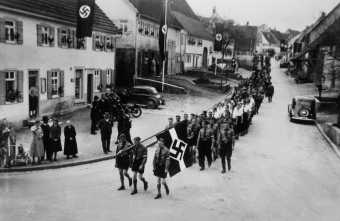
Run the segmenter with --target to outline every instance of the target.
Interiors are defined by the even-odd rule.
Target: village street
[[[153,150],[149,151],[149,158],[146,168],[146,177],[150,182],[150,190],[143,192],[139,183],[139,195],[130,196],[130,190],[123,192],[115,191],[119,186],[119,177],[112,161],[62,169],[23,173],[0,174],[0,220],[30,221],[43,219],[48,221],[59,220],[94,220],[98,221],[105,220],[197,220],[281,220],[332,221],[340,217],[338,206],[340,202],[340,162],[318,131],[315,126],[290,123],[287,117],[287,104],[293,95],[315,93],[313,89],[296,86],[275,64],[272,73],[273,82],[275,86],[275,96],[272,104],[265,102],[258,116],[254,118],[249,134],[238,141],[232,159],[232,173],[221,176],[221,168],[219,160],[209,169],[199,173],[198,165],[190,168],[170,180],[170,196],[160,201],[154,200],[156,181],[152,174],[152,164]],[[156,124],[165,124],[171,110],[166,110],[151,114],[156,116],[144,129],[150,128]],[[209,107],[207,99],[198,104],[193,103],[175,110],[196,111],[201,107],[203,109]]]

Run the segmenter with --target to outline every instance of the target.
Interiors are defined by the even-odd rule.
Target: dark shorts
[[[130,167],[130,161],[129,157],[123,156],[125,157],[117,157],[116,160],[116,168],[126,170]]]
[[[140,167],[142,165],[143,161],[143,159],[139,160],[137,160],[133,162],[132,166],[132,170],[133,172],[137,172],[141,174],[144,174],[144,168],[145,170],[144,166],[141,170]]]
[[[154,175],[157,177],[166,179],[165,178],[167,177],[167,173],[165,171],[165,165],[163,166],[157,166],[154,170]]]

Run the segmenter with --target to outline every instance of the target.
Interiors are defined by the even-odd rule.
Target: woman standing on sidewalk
[[[53,124],[50,130],[50,138],[51,144],[50,142],[51,148],[51,152],[53,152],[53,160],[56,161],[57,161],[57,153],[61,151],[62,151],[61,138],[60,140],[61,134],[61,128],[59,125],[59,124],[58,120],[54,119]],[[52,162],[52,159],[51,160]]]
[[[70,120],[66,121],[66,125],[64,129],[64,134],[65,138],[64,145],[64,155],[66,155],[68,160],[69,159],[71,155],[72,156],[77,159],[77,155],[76,154],[78,153],[76,137],[76,132],[75,127],[71,124]]]
[[[32,164],[35,164],[35,158],[37,158],[37,163],[40,164],[41,164],[41,159],[43,158],[44,154],[44,153],[43,132],[41,128],[40,123],[38,120],[35,125],[31,127],[32,135],[33,133],[33,138],[30,149],[30,153],[32,160]]]

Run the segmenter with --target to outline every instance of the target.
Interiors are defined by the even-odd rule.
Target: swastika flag
[[[171,178],[180,172],[185,168],[187,168],[193,165],[193,158],[192,153],[188,147],[187,140],[187,123],[183,121],[183,122],[177,124],[175,127],[165,131],[157,136],[158,139],[163,137],[165,145],[169,148],[170,152],[170,157],[169,174]]]
[[[77,15],[77,33],[76,31],[77,38],[92,37],[92,33],[93,23],[95,4],[95,0],[78,0],[78,6],[76,11]]]

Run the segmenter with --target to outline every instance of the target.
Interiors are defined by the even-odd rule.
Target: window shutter
[[[76,35],[76,31],[74,30],[71,31],[72,37],[73,48],[77,48],[77,41],[76,43],[77,40]]]
[[[0,18],[0,42],[4,43],[6,42],[5,33],[5,20]]]
[[[104,51],[105,51],[106,46],[105,45],[105,36],[101,35],[100,37],[100,41],[103,46],[104,44],[104,47],[103,47],[99,50]]]
[[[82,49],[86,50],[87,48],[87,38],[85,37],[83,38],[84,44],[84,48]]]
[[[104,46],[103,50],[106,51],[110,50],[108,49],[107,46],[108,41],[107,43],[107,37],[105,36],[103,36],[103,40]]]
[[[50,47],[54,47],[55,45],[55,38],[56,40],[55,35],[55,28],[51,26],[50,28],[49,26],[49,39],[50,37],[53,38],[53,41],[50,41],[49,45]]]
[[[23,99],[23,71],[18,71],[17,74],[17,89],[21,96],[21,100],[22,99],[20,102],[23,102],[24,97]]]
[[[38,24],[37,25],[37,44],[38,46],[42,46],[42,25]]]
[[[101,70],[100,72],[101,74],[101,78],[102,92],[105,92],[106,90],[106,82],[107,84],[106,75],[106,71],[105,70]]]
[[[92,48],[95,52],[96,48],[95,42],[96,36],[96,34],[93,34],[92,37]]]
[[[61,28],[58,28],[57,31],[58,37],[57,35],[58,41],[58,47],[62,47],[62,45],[61,41],[62,43],[61,38]]]
[[[16,23],[16,27],[17,31],[16,29],[18,36],[17,41],[17,45],[18,44],[22,45],[23,43],[23,22],[21,21],[17,21]]]
[[[108,70],[111,72],[111,85],[115,85],[115,70],[111,69]]]
[[[64,97],[64,71],[60,71],[59,79],[60,81],[60,97]]]
[[[5,72],[1,71],[0,72],[0,105],[5,104],[6,97],[5,82]]]
[[[115,51],[116,46],[115,43],[115,38],[113,37],[111,37],[112,49],[111,51],[113,51],[111,52]]]
[[[47,97],[48,99],[52,99],[52,73],[51,71],[47,71]]]

